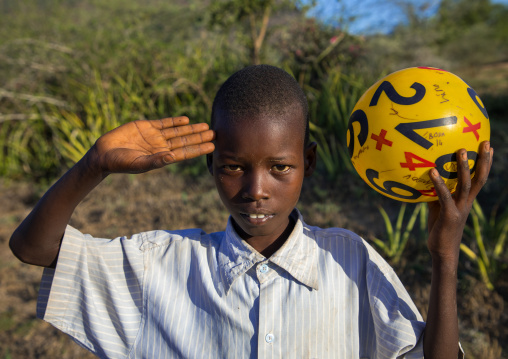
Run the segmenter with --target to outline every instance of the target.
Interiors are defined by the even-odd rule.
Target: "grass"
[[[10,310],[0,313],[0,331],[8,331],[14,329],[17,324],[17,323],[13,317],[14,313]]]
[[[461,243],[460,249],[467,257],[477,265],[482,279],[489,290],[493,290],[496,282],[508,267],[508,253],[506,243],[508,232],[508,210],[497,217],[497,211],[499,207],[495,206],[487,219],[479,203],[475,200],[470,216],[472,225],[466,228],[466,232],[472,240],[469,244]]]
[[[381,214],[385,225],[386,233],[385,239],[374,238],[373,240],[375,244],[390,261],[394,265],[398,265],[402,255],[410,238],[412,232],[417,219],[420,213],[420,218],[426,218],[426,210],[422,211],[422,208],[427,208],[425,203],[416,204],[407,222],[404,222],[404,216],[407,204],[406,203],[402,203],[399,210],[395,225],[393,225],[385,209],[381,206],[378,207],[379,211]],[[420,230],[422,229],[423,219],[420,222]]]
[[[195,121],[207,121],[211,108],[211,100],[219,84],[238,67],[242,67],[242,50],[227,42],[225,35],[204,31],[203,4],[189,8],[151,0],[142,6],[135,1],[113,2],[87,1],[79,4],[65,1],[27,1],[22,3],[7,1],[4,13],[0,13],[0,76],[5,80],[0,87],[0,176],[29,178],[53,177],[60,172],[62,166],[68,166],[80,158],[102,133],[122,123],[142,118],[155,119],[170,116],[187,115]],[[173,22],[168,22],[166,18],[177,18],[193,26],[180,26]],[[202,31],[201,36],[195,36],[196,32]]]

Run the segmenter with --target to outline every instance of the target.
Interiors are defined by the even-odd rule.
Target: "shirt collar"
[[[292,232],[280,249],[267,260],[277,265],[285,270],[298,281],[305,285],[318,291],[318,282],[317,245],[308,226],[304,222],[299,210],[295,209],[292,214],[296,220],[295,226]],[[218,256],[218,262],[219,268],[226,295],[235,280],[246,272],[254,265],[267,259],[255,250],[237,234],[233,227],[231,216],[226,227],[225,235],[220,246]]]

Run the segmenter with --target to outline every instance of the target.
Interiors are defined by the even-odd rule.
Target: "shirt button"
[[[265,336],[265,340],[267,343],[271,343],[273,342],[275,338],[273,334],[271,333],[270,333]]]
[[[268,272],[269,268],[267,264],[263,264],[259,267],[259,271],[262,273],[264,273]]]

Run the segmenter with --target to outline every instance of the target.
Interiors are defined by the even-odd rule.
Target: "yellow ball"
[[[365,182],[378,192],[393,199],[406,202],[426,202],[438,199],[432,182],[429,176],[429,169],[436,167],[450,191],[454,192],[457,182],[456,151],[462,148],[467,149],[471,173],[473,177],[480,143],[490,138],[490,126],[488,114],[476,92],[456,75],[441,69],[425,67],[416,67],[398,71],[383,78],[366,91],[355,106],[349,120],[347,135],[347,141],[350,158],[356,170]]]

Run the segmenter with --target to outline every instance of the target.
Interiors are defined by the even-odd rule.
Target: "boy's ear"
[[[206,155],[207,167],[209,172],[213,177],[213,153],[210,153]]]
[[[307,177],[311,175],[314,171],[316,167],[317,159],[317,144],[316,142],[312,142],[307,145],[307,146],[304,153],[305,159],[305,167],[304,176]]]

